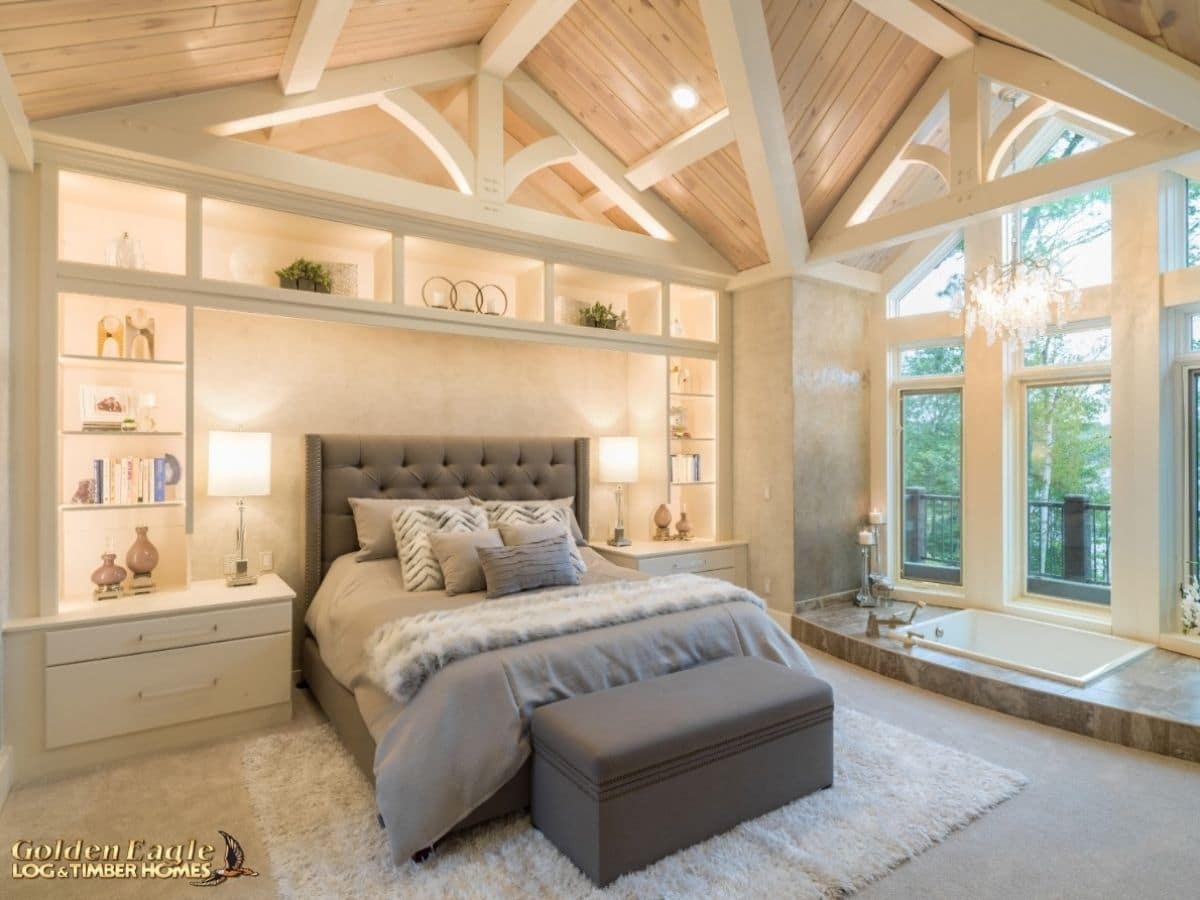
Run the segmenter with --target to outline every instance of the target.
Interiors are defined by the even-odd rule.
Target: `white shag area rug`
[[[523,816],[510,817],[447,839],[426,863],[394,865],[377,819],[372,790],[329,725],[264,737],[248,744],[243,755],[245,783],[271,863],[271,875],[283,898],[508,898],[743,898],[749,896],[822,898],[846,896],[930,847],[1021,790],[1024,776],[845,708],[835,713],[835,785],[622,877],[603,891],[598,889]]]

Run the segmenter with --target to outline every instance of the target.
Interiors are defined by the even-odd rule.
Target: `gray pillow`
[[[501,521],[513,524],[540,524],[548,521],[548,510],[559,509],[565,510],[573,539],[578,546],[586,544],[574,512],[574,496],[549,500],[481,500],[474,497],[469,498],[473,504],[484,507],[487,511],[490,522],[496,525]]]
[[[499,532],[493,529],[463,533],[430,533],[428,537],[434,554],[443,574],[446,592],[450,595],[483,591],[486,587],[486,581],[477,551],[481,547],[499,548],[503,546]]]
[[[571,541],[565,534],[556,538],[521,545],[496,548],[479,548],[477,552],[485,577],[489,599],[542,587],[579,585],[580,577],[571,560]]]
[[[396,557],[397,553],[392,520],[396,509],[406,506],[436,506],[465,507],[470,505],[470,498],[439,500],[419,499],[365,498],[348,498],[353,513],[360,550],[356,554],[356,562]]]
[[[534,525],[521,525],[505,523],[498,524],[498,530],[505,546],[516,546],[566,536],[569,530],[565,521]],[[570,546],[572,563],[578,572],[583,573],[587,571],[587,566],[577,545],[572,540]]]

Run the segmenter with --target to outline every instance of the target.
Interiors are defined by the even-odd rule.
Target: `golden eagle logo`
[[[208,878],[201,881],[189,882],[194,886],[215,886],[223,883],[228,879],[246,876],[251,877],[257,877],[258,872],[245,866],[245,853],[237,839],[227,832],[219,829],[219,833],[223,838],[226,845],[225,867],[218,870],[214,869]]]

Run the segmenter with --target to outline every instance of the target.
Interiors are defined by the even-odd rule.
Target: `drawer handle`
[[[153,642],[178,640],[196,637],[204,637],[211,633],[218,633],[219,624],[213,624],[211,628],[195,629],[171,632],[164,632],[151,634],[139,633],[138,642]]]
[[[215,677],[209,681],[199,684],[156,691],[138,691],[137,696],[139,700],[151,700],[158,699],[215,688],[218,684],[219,679]]]
[[[683,570],[692,571],[704,569],[704,559],[689,561],[676,561],[673,565],[675,570]]]

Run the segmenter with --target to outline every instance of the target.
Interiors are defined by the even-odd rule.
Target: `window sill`
[[[894,598],[902,602],[914,602],[919,599],[929,604],[957,608],[967,608],[965,593],[960,586],[937,585],[926,582],[899,582],[893,592]]]
[[[1164,649],[1181,654],[1193,657],[1200,658],[1200,636],[1194,635],[1184,635],[1177,633],[1161,633],[1157,644]]]
[[[1112,629],[1110,610],[1081,609],[1075,604],[1042,597],[1024,596],[1005,603],[1003,610],[1007,613],[1053,624],[1062,625],[1095,632],[1109,634]]]

